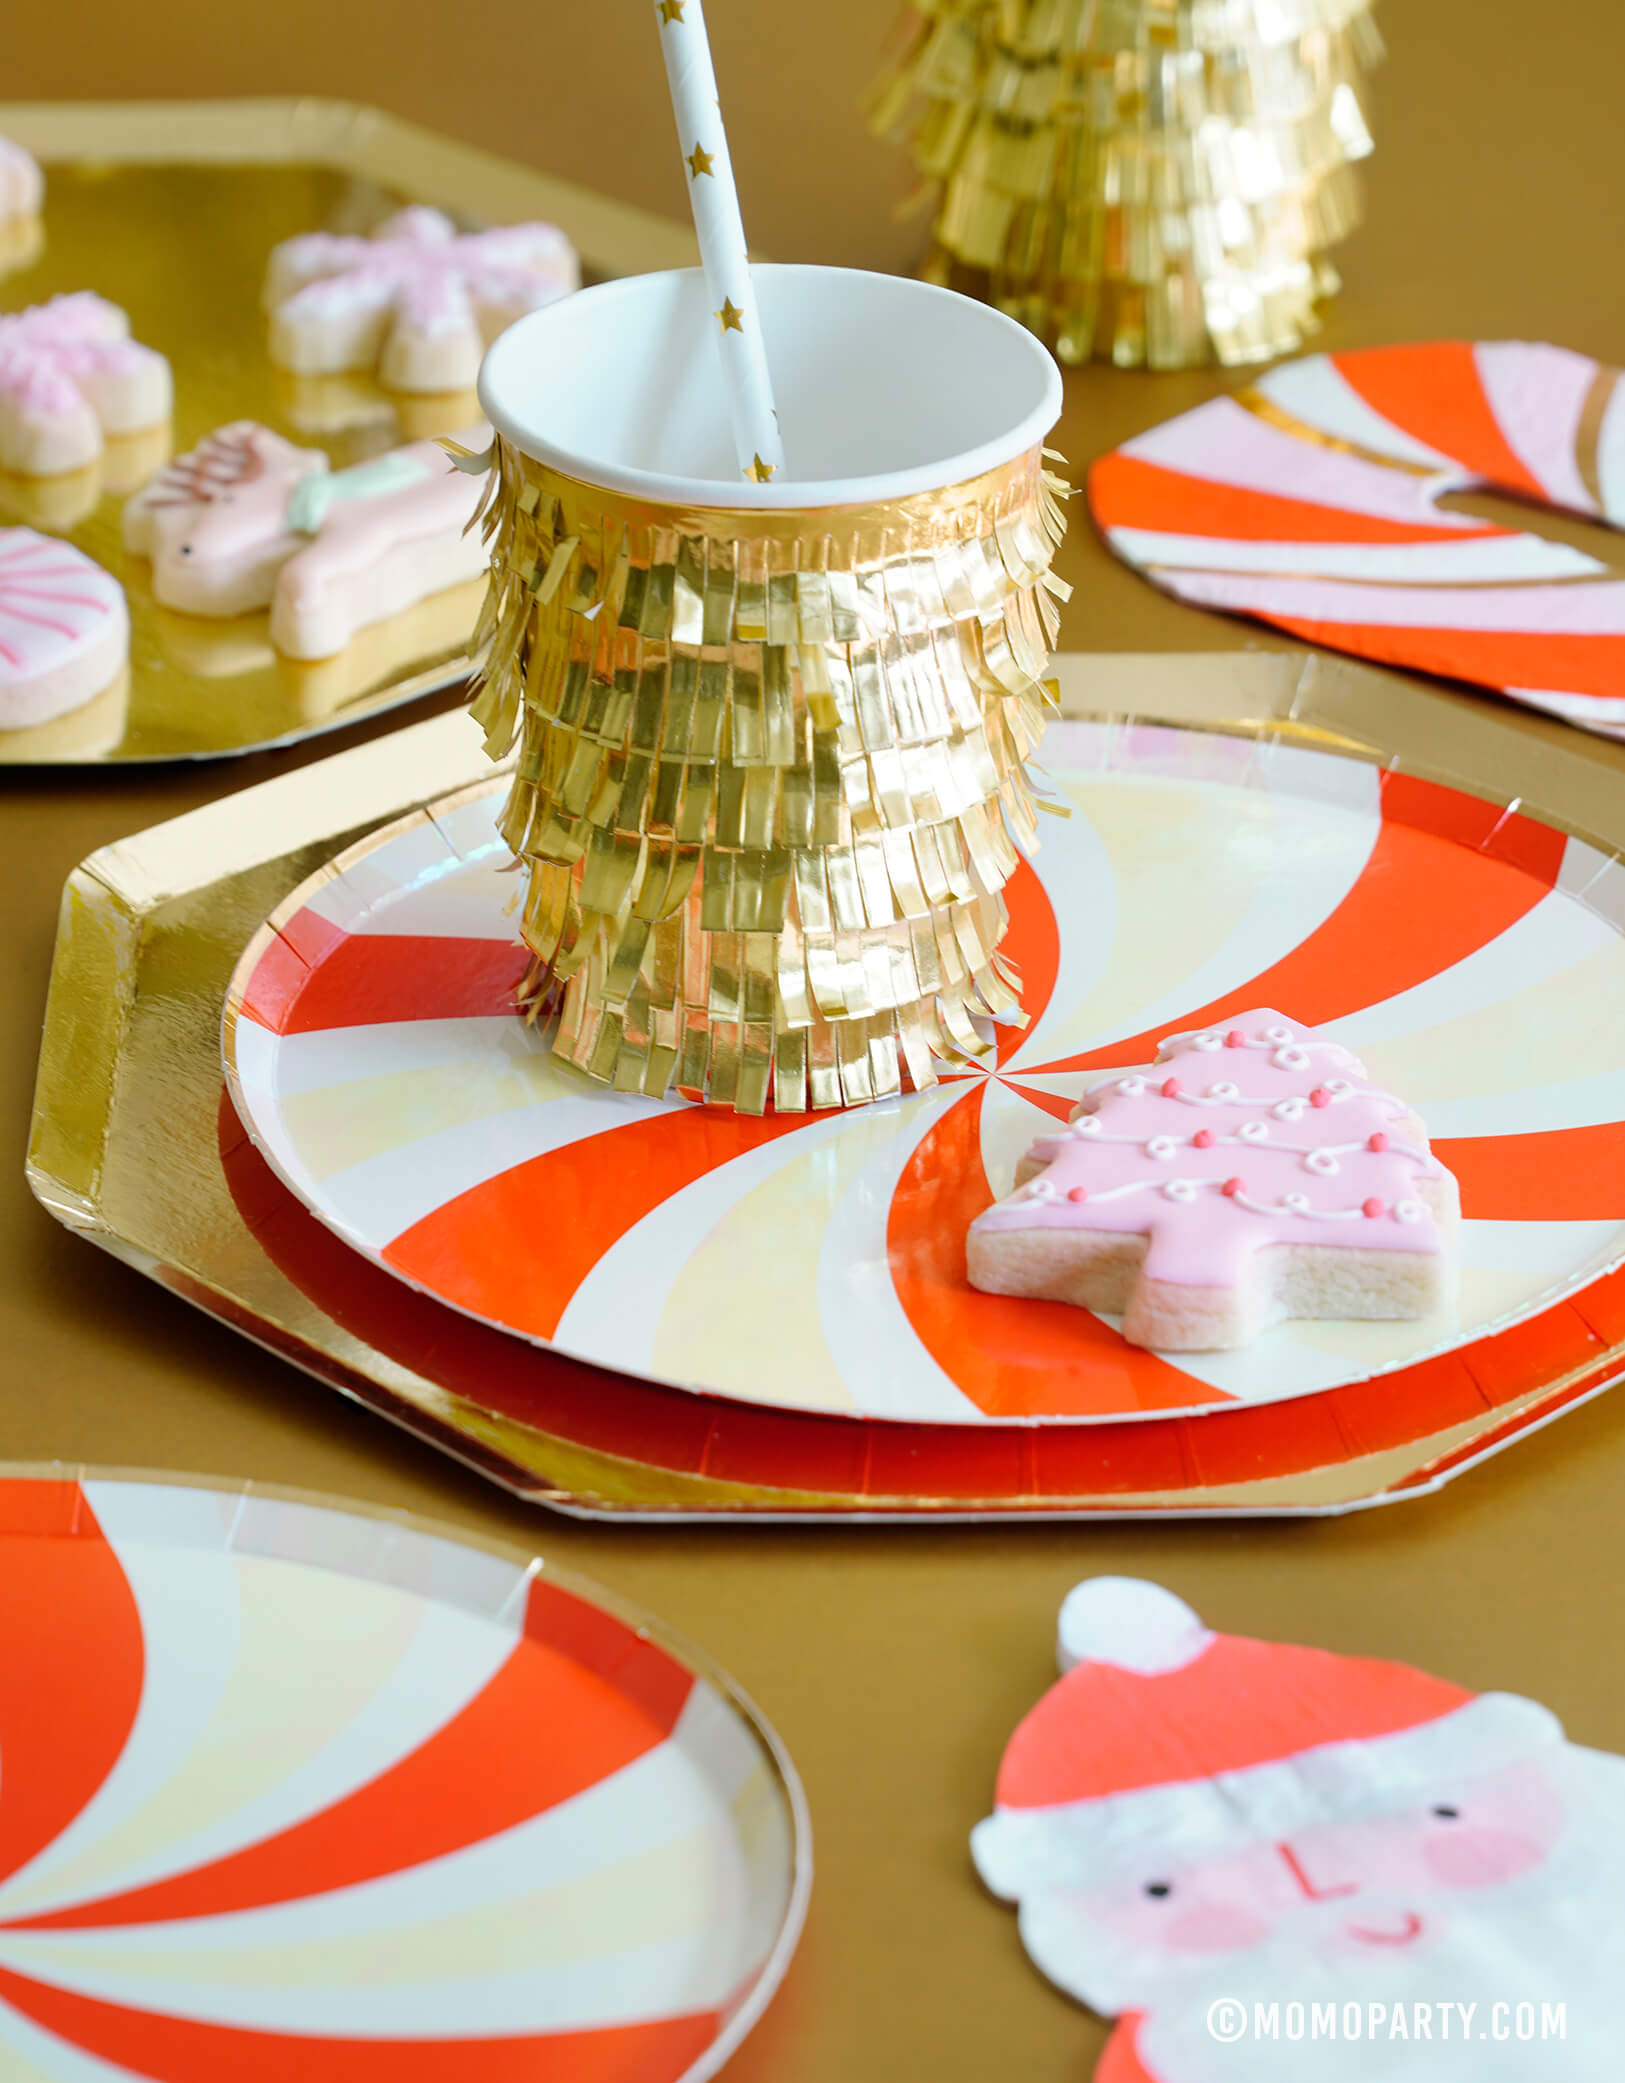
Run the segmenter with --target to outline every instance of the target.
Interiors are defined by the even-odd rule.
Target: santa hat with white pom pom
[[[988,1888],[1009,1900],[1040,1889],[1107,1885],[1138,1870],[1149,1853],[1158,1865],[1284,1838],[1308,1826],[1445,1796],[1464,1780],[1563,1742],[1562,1727],[1545,1707],[1513,1695],[1473,1693],[1408,1666],[1211,1633],[1173,1593],[1143,1580],[1101,1576],[1077,1585],[1060,1608],[1058,1658],[1063,1676],[1019,1725],[1000,1763],[994,1814],[972,1832],[973,1858]]]

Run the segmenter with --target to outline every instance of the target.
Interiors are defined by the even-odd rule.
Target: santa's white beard
[[[1371,2083],[1371,2079],[1416,2079],[1416,2083],[1621,2083],[1625,2057],[1625,1760],[1566,1745],[1541,1761],[1562,1796],[1566,1819],[1562,1835],[1543,1864],[1515,1880],[1470,1890],[1438,1889],[1411,1901],[1361,1894],[1362,1918],[1393,1928],[1407,1910],[1421,1915],[1428,1929],[1409,1947],[1363,1946],[1347,1940],[1348,1903],[1308,1903],[1260,1946],[1204,1957],[1121,1943],[1080,1917],[1063,1893],[1027,1896],[1021,1906],[1021,1931],[1033,1959],[1053,1981],[1106,2015],[1144,2011],[1136,2047],[1157,2083]],[[1391,2038],[1385,2021],[1373,2037],[1343,2038],[1344,2005],[1403,2007],[1410,2024],[1417,2005],[1434,2005],[1433,2038]],[[1337,2007],[1337,2036],[1286,2038],[1287,2005]],[[1216,2037],[1208,2022],[1213,2006],[1229,1999],[1244,2005],[1248,2030],[1233,2042]],[[1283,2022],[1278,2039],[1254,2034],[1254,2003],[1279,2006]],[[1539,2038],[1541,2004],[1566,2005],[1564,2038]],[[1453,2010],[1445,2040],[1437,2008],[1443,2004],[1478,2006],[1468,2027]],[[1517,2005],[1534,2004],[1535,2038],[1515,2038]],[[1493,2039],[1496,2004],[1513,2038]]]

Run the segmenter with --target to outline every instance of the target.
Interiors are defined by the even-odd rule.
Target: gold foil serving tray
[[[167,438],[112,445],[100,468],[46,480],[0,475],[0,525],[28,525],[72,541],[124,582],[132,617],[130,676],[91,704],[38,728],[0,733],[0,764],[64,764],[220,756],[296,742],[465,680],[472,664],[467,645],[483,582],[456,587],[362,633],[338,656],[307,664],[272,651],[263,614],[216,621],[170,613],[153,600],[143,559],[125,557],[119,529],[123,495],[166,458],[231,420],[252,418],[346,466],[405,441],[455,432],[478,418],[474,393],[393,397],[359,376],[294,379],[270,364],[259,295],[267,256],[276,242],[312,230],[363,232],[406,203],[431,203],[468,227],[541,218],[561,225],[579,248],[587,278],[693,263],[690,231],[363,106],[294,99],[165,104],[0,105],[0,132],[35,152],[47,175],[42,246],[26,264],[0,269],[0,314],[75,290],[92,290],[128,311],[134,336],[170,358],[177,402]]]

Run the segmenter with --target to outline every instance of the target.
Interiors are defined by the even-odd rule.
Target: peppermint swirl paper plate
[[[1625,1079],[1612,1038],[1625,1018],[1625,909],[1614,864],[1585,844],[1510,808],[1332,752],[1191,731],[1062,722],[1045,739],[1045,763],[1072,817],[1045,821],[1043,852],[1012,881],[1009,953],[1022,968],[1029,1025],[1001,1031],[988,1063],[888,1105],[765,1119],[602,1092],[562,1075],[511,1006],[526,959],[515,928],[520,887],[496,830],[500,779],[373,834],[293,893],[244,953],[227,1002],[224,1055],[233,1100],[259,1150],[316,1215],[356,1250],[450,1307],[593,1364],[675,1387],[784,1408],[935,1424],[1059,1422],[1216,1411],[1298,1397],[1385,1375],[1400,1398],[1419,1389],[1419,1370],[1506,1369],[1508,1328],[1528,1326],[1530,1388],[1552,1379],[1536,1320],[1625,1259]],[[1265,1004],[1324,1029],[1419,1110],[1464,1193],[1463,1278],[1459,1307],[1421,1323],[1293,1322],[1234,1352],[1161,1356],[1125,1344],[1114,1322],[1076,1309],[978,1294],[965,1282],[965,1228],[1011,1182],[1020,1153],[1110,1070],[1147,1065],[1160,1038]]]
[[[782,1746],[728,1680],[587,1586],[381,1514],[160,1476],[67,1478],[0,1474],[0,1756],[0,2071],[10,2083],[273,2083],[694,2083],[720,2066],[767,2003],[799,1934],[811,1872],[804,1801]]]

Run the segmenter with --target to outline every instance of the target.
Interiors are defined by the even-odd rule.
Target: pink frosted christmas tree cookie
[[[985,1292],[1062,1301],[1121,1318],[1129,1342],[1164,1351],[1234,1348],[1286,1318],[1412,1319],[1429,1316],[1453,1300],[1459,1200],[1455,1179],[1432,1156],[1423,1124],[1402,1100],[1375,1087],[1349,1051],[1273,1011],[1260,1009],[1217,1028],[1165,1039],[1152,1071],[1116,1077],[1088,1093],[1066,1127],[1036,1142],[1018,1171],[1016,1190],[973,1222],[967,1244],[969,1279]]]
[[[1017,1726],[999,1765],[994,1813],[972,1831],[972,1858],[991,1893],[1018,1906],[1021,1942],[1049,1980],[1117,2025],[1094,2073],[1097,2083],[1614,2083],[1625,2038],[1619,1873],[1625,1852],[1625,1758],[1573,1744],[1546,1706],[1508,1693],[1480,1693],[1402,1663],[1211,1632],[1179,1598],[1152,1582],[1103,1576],[1076,1586],[1058,1619],[1060,1679]]]
[[[270,350],[273,361],[299,376],[373,370],[385,386],[410,393],[463,390],[475,384],[484,350],[507,325],[579,287],[579,262],[572,244],[556,226],[533,223],[462,235],[442,212],[420,206],[400,212],[367,237],[309,234],[282,243],[272,253],[263,296],[271,327]]]
[[[125,312],[90,292],[58,296],[14,315],[0,316],[0,467],[28,477],[49,477],[80,469],[98,460],[107,437],[135,434],[161,427],[171,415],[172,385],[168,361],[160,354],[131,340]]]
[[[126,550],[151,559],[153,592],[160,605],[198,616],[227,617],[269,607],[271,643],[288,658],[312,660],[335,656],[363,629],[485,572],[485,547],[470,527],[481,496],[481,481],[456,469],[436,442],[414,443],[342,472],[330,472],[325,454],[296,447],[252,421],[222,428],[172,464],[125,506],[123,527]]]
[[[41,725],[95,700],[119,678],[128,657],[129,623],[123,588],[100,566],[73,546],[25,528],[0,529],[0,729],[15,730]]]

